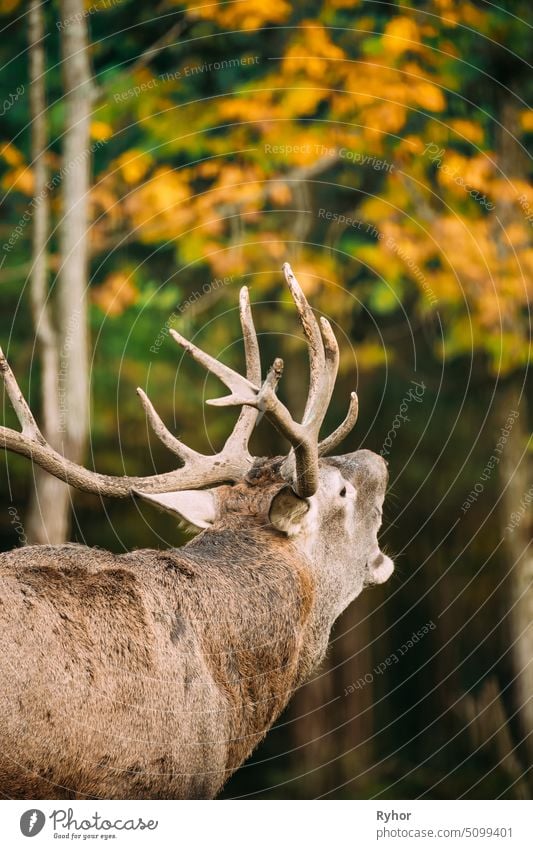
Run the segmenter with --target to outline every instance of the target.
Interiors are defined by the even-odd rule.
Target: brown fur
[[[293,543],[268,523],[268,506],[281,484],[273,466],[257,470],[241,484],[219,488],[220,517],[214,525],[180,550],[146,550],[120,555],[76,545],[28,547],[0,555],[0,675],[0,791],[11,798],[211,798],[252,751],[298,687],[323,656],[334,615],[326,616],[316,569]]]

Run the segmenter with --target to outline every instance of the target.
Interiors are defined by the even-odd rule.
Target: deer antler
[[[314,421],[318,433],[325,417],[333,391],[338,370],[338,346],[332,332],[329,333],[329,347],[326,339],[323,345],[319,326],[300,286],[289,264],[285,262],[283,270],[291,293],[297,307],[301,323],[309,345],[310,373],[310,388],[302,422],[304,424]],[[352,391],[348,412],[345,419],[333,433],[318,444],[318,456],[323,456],[332,451],[352,430],[358,418],[358,401],[356,393]],[[320,322],[327,322],[324,318]]]
[[[323,317],[318,323],[289,265],[285,264],[283,268],[309,347],[310,375],[309,392],[302,422],[296,422],[275,392],[283,371],[283,361],[277,357],[262,384],[258,342],[251,313],[248,291],[245,286],[240,292],[240,317],[246,354],[246,378],[203,351],[171,328],[170,334],[197,362],[220,379],[230,390],[231,395],[206,402],[218,406],[238,405],[242,407],[238,420],[222,450],[214,455],[203,455],[186,446],[168,430],[143,390],[137,390],[150,426],[166,447],[180,458],[182,466],[171,472],[143,477],[101,475],[70,461],[49,445],[40,431],[3,353],[0,348],[0,372],[14,410],[21,425],[21,432],[0,426],[0,446],[27,457],[55,476],[76,488],[101,495],[122,498],[133,492],[160,493],[189,488],[196,488],[227,481],[239,481],[248,471],[254,461],[247,447],[260,410],[292,445],[292,450],[284,464],[284,473],[293,476],[295,491],[303,497],[311,496],[318,487],[318,458],[332,450],[352,429],[357,418],[358,405],[356,393],[352,393],[348,412],[344,422],[328,437],[319,443],[319,432],[327,411],[336,379],[339,357],[338,346],[329,322]]]
[[[178,456],[184,463],[191,462],[206,461],[213,466],[227,465],[230,457],[238,465],[246,464],[246,472],[254,460],[248,450],[248,443],[255,425],[258,412],[250,407],[243,407],[236,425],[219,454],[210,456],[202,455],[191,449],[175,437],[166,427],[143,390],[139,387],[137,391],[149,422],[154,432],[167,448]],[[261,386],[261,366],[258,342],[250,307],[249,293],[247,287],[242,287],[239,300],[240,317],[245,349],[247,380],[253,386]],[[222,367],[217,360],[212,361]]]
[[[68,460],[48,444],[40,431],[19,387],[15,377],[3,353],[0,348],[0,371],[9,398],[22,428],[21,432],[5,427],[0,427],[0,446],[27,457],[55,476],[77,489],[105,496],[124,498],[132,492],[159,493],[242,479],[254,461],[248,451],[248,443],[258,412],[249,408],[242,411],[236,424],[220,453],[210,456],[201,454],[188,447],[169,432],[142,390],[137,390],[154,432],[168,448],[181,458],[183,465],[174,471],[145,477],[135,476],[118,477],[96,473]],[[258,344],[252,318],[247,290],[243,287],[240,298],[240,313],[245,349],[248,376],[260,384],[261,371]]]
[[[318,324],[301,288],[288,263],[284,263],[283,269],[308,342],[310,365],[310,387],[302,423],[297,423],[275,393],[283,371],[283,361],[279,358],[275,360],[263,385],[259,388],[231,369],[198,348],[174,330],[170,331],[172,338],[200,364],[220,379],[232,391],[229,396],[211,400],[206,403],[216,406],[248,405],[262,411],[292,446],[295,466],[294,489],[301,497],[307,497],[315,493],[318,486],[318,457],[333,449],[347,434],[355,424],[358,409],[357,396],[352,392],[350,407],[346,419],[331,436],[319,444],[319,432],[327,411],[333,390],[338,369],[339,355],[337,342],[327,319],[321,318]],[[291,472],[292,457],[285,462],[285,471]]]

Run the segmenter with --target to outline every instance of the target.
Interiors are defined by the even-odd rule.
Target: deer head
[[[159,439],[179,458],[180,466],[172,472],[144,477],[117,477],[101,475],[69,461],[53,449],[44,439],[1,350],[0,366],[6,389],[23,430],[0,427],[0,445],[23,455],[72,486],[95,494],[121,498],[133,495],[174,514],[193,529],[206,530],[230,526],[235,533],[251,524],[261,525],[268,533],[280,535],[309,561],[329,602],[323,613],[332,622],[366,584],[385,582],[393,571],[393,562],[380,551],[377,538],[387,480],[386,461],[366,449],[333,457],[327,457],[349,433],[357,420],[358,404],[356,393],[352,393],[346,418],[332,434],[320,441],[319,435],[335,385],[339,358],[338,346],[329,322],[323,317],[318,323],[288,263],[282,267],[308,344],[310,365],[309,392],[302,421],[297,423],[275,392],[283,373],[283,361],[277,358],[262,382],[258,344],[246,287],[240,293],[240,315],[247,363],[246,378],[196,347],[174,330],[169,331],[176,343],[225,384],[231,394],[206,402],[218,406],[237,406],[242,409],[236,424],[220,453],[208,457],[187,447],[168,430],[143,390],[137,390],[151,427]],[[259,413],[263,414],[292,446],[285,458],[252,458],[247,447]]]

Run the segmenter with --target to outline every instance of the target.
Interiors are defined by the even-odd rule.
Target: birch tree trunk
[[[65,118],[61,176],[62,209],[59,225],[60,264],[55,301],[56,329],[51,323],[46,277],[46,245],[49,215],[44,157],[46,145],[46,129],[44,83],[44,50],[42,42],[44,31],[41,4],[32,0],[30,12],[30,49],[32,105],[33,156],[36,182],[44,188],[44,200],[37,208],[34,224],[32,294],[33,316],[42,356],[42,419],[46,437],[55,448],[74,462],[82,462],[87,437],[89,393],[87,308],[88,199],[90,172],[90,121],[93,90],[88,51],[88,35],[83,0],[64,0],[60,3],[62,68],[64,92]],[[33,543],[61,543],[67,539],[70,525],[71,490],[66,485],[40,471],[35,473],[35,484],[28,518],[27,537]]]
[[[88,34],[83,0],[62,0],[60,8],[64,21],[68,21],[62,32],[62,67],[66,109],[64,145],[63,149],[62,214],[59,231],[60,237],[61,267],[59,274],[58,311],[62,344],[60,359],[60,396],[64,397],[62,424],[66,454],[73,461],[80,462],[86,446],[89,406],[88,336],[87,316],[88,204],[91,154],[90,143],[90,121],[93,90],[88,49]]]
[[[32,262],[30,274],[30,291],[32,316],[36,339],[41,359],[41,415],[43,432],[51,444],[57,446],[59,429],[58,367],[58,342],[56,330],[52,321],[48,287],[48,264],[47,247],[50,229],[50,210],[47,167],[46,163],[47,127],[45,84],[46,59],[44,44],[45,31],[42,5],[39,0],[31,0],[29,12],[29,93],[31,116],[31,148],[35,197],[32,237]],[[33,543],[60,542],[66,538],[66,515],[55,509],[66,487],[38,467],[33,467],[34,483],[30,500],[26,532],[27,539]]]

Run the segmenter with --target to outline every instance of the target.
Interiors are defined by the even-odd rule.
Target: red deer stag
[[[276,393],[284,363],[277,358],[263,383],[247,289],[241,290],[240,311],[247,365],[246,379],[172,331],[173,340],[230,389],[230,395],[207,403],[242,407],[234,429],[221,452],[208,457],[186,447],[165,426],[146,395],[138,389],[150,426],[181,463],[175,471],[144,477],[107,477],[68,461],[46,443],[2,353],[0,366],[6,390],[22,429],[0,428],[0,442],[74,487],[101,496],[143,498],[201,532],[181,549],[135,551],[121,555],[73,544],[25,547],[0,555],[0,616],[2,640],[0,652],[0,790],[12,798],[212,798],[255,748],[289,700],[324,657],[333,622],[366,585],[385,582],[394,569],[392,561],[379,550],[378,535],[387,480],[385,460],[366,450],[325,458],[350,432],[357,418],[357,396],[353,392],[345,422],[320,442],[319,433],[334,387],[338,365],[338,347],[328,320],[317,321],[288,264],[283,268],[309,348],[310,385],[302,423],[295,421]],[[292,445],[287,457],[253,458],[247,445],[260,411]]]

